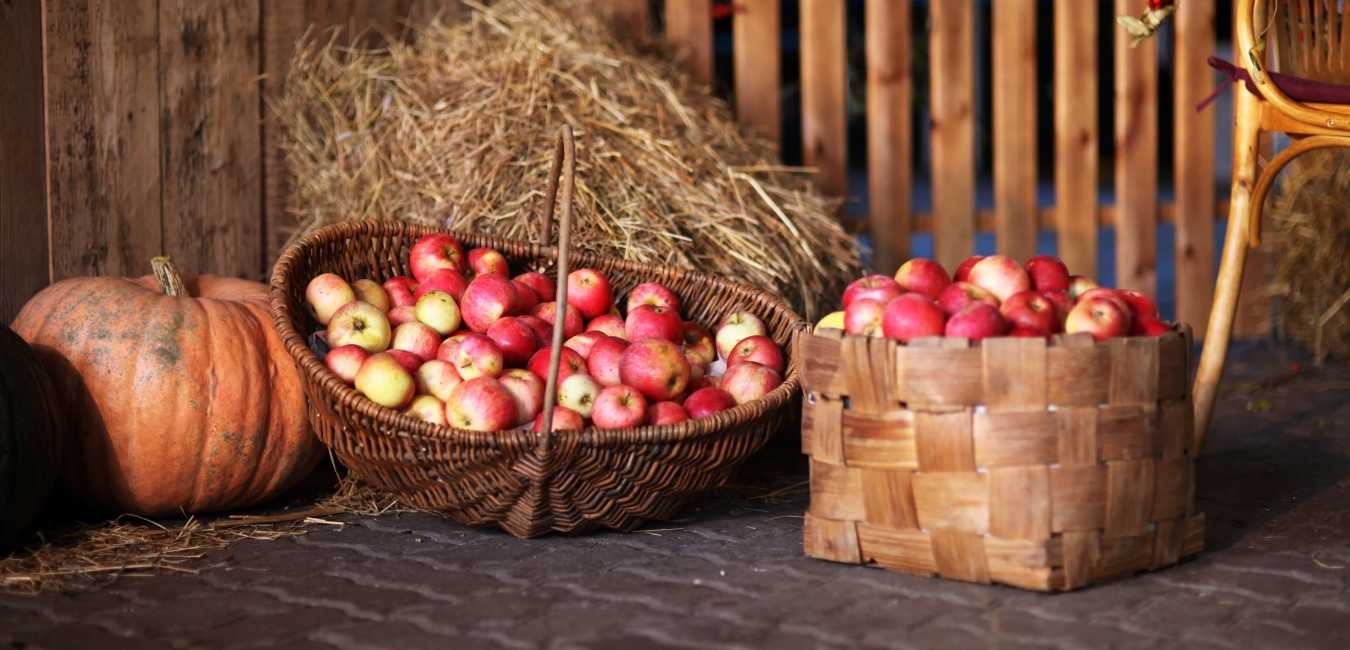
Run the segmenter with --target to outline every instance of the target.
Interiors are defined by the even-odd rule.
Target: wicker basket
[[[470,525],[495,524],[518,538],[601,527],[630,530],[647,520],[669,518],[693,496],[724,483],[738,465],[780,429],[799,389],[798,366],[791,342],[804,323],[783,301],[763,291],[693,272],[567,252],[573,152],[569,130],[559,144],[543,231],[548,232],[559,167],[565,153],[563,215],[559,249],[465,232],[453,234],[467,247],[496,247],[517,269],[528,267],[554,277],[565,275],[569,262],[605,272],[619,297],[641,282],[659,281],[681,296],[687,317],[707,324],[736,308],[748,309],[763,319],[771,336],[789,355],[784,382],[766,397],[708,417],[673,425],[604,430],[559,431],[547,436],[522,429],[485,433],[429,424],[368,401],[331,372],[307,347],[304,334],[318,328],[304,304],[303,293],[310,278],[327,271],[351,278],[368,277],[382,281],[394,275],[408,275],[407,258],[412,242],[435,229],[392,222],[350,222],[330,226],[304,237],[281,256],[273,271],[271,300],[276,328],[304,375],[312,425],[320,439],[358,476],[410,505],[442,511],[455,520]],[[558,356],[554,354],[545,413],[550,413]],[[558,282],[560,302],[565,303],[565,282]],[[555,351],[562,333],[555,327]]]
[[[1123,338],[1096,344],[1088,335],[1055,336],[1051,341],[1035,338],[995,338],[976,343],[950,338],[924,338],[904,347],[888,339],[844,336],[835,329],[798,337],[806,398],[803,408],[803,451],[811,457],[811,500],[804,533],[807,555],[840,562],[869,563],[910,573],[1045,591],[1069,590],[1114,577],[1169,565],[1203,548],[1204,517],[1195,511],[1191,404],[1188,379],[1190,331],[1173,331],[1159,338]]]

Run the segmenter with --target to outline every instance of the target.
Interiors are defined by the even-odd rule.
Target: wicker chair
[[[1229,220],[1213,304],[1194,387],[1196,447],[1201,448],[1212,411],[1230,337],[1248,247],[1260,245],[1260,219],[1263,203],[1276,176],[1290,160],[1310,150],[1350,146],[1350,104],[1320,103],[1294,98],[1287,93],[1296,83],[1302,88],[1323,84],[1323,94],[1344,96],[1350,90],[1337,84],[1350,84],[1350,3],[1338,12],[1336,0],[1238,0],[1235,17],[1238,63],[1250,79],[1246,91],[1237,91],[1234,132],[1234,159]],[[1286,133],[1294,141],[1257,171],[1259,135],[1263,132]],[[1267,48],[1260,41],[1273,35],[1278,74],[1267,70]]]

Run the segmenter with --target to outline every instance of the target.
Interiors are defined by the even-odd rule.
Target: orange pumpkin
[[[62,478],[67,493],[102,510],[156,516],[237,509],[264,502],[293,486],[315,467],[322,448],[309,429],[301,376],[271,325],[265,285],[245,280],[204,275],[184,282],[166,257],[153,260],[156,275],[133,279],[97,277],[66,279],[43,290],[24,306],[12,327],[39,351],[70,420],[72,438]]]

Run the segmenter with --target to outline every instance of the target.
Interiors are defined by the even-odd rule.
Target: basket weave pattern
[[[803,408],[803,452],[811,457],[811,505],[806,517],[805,546],[808,555],[838,562],[867,563],[916,574],[1047,591],[1075,589],[1105,579],[1169,565],[1203,548],[1204,517],[1195,511],[1191,402],[1188,382],[1190,331],[1172,332],[1158,338],[1125,338],[1096,343],[1087,335],[1056,336],[1051,342],[1036,338],[995,338],[972,344],[964,339],[928,338],[902,346],[888,339],[847,336],[829,330],[798,338],[806,398]]]
[[[372,403],[335,376],[306,346],[304,334],[319,328],[305,306],[303,291],[311,278],[326,271],[350,278],[368,277],[380,282],[396,275],[410,275],[406,260],[414,240],[436,229],[395,222],[346,222],[312,232],[285,252],[274,268],[271,299],[275,325],[304,377],[312,424],[318,436],[352,472],[410,505],[442,511],[459,522],[472,525],[496,524],[519,538],[598,527],[632,530],[646,520],[669,518],[693,496],[724,483],[734,469],[779,429],[799,387],[797,358],[792,353],[792,338],[803,323],[779,298],[753,288],[678,269],[638,264],[572,252],[573,266],[595,268],[609,277],[617,298],[641,282],[660,282],[681,296],[687,318],[706,324],[737,308],[748,309],[764,320],[770,335],[789,355],[783,383],[766,397],[708,417],[667,426],[555,432],[547,445],[540,445],[540,435],[521,429],[488,433],[432,425]],[[465,247],[491,247],[501,251],[515,269],[531,268],[553,277],[557,248],[474,234],[453,233]]]

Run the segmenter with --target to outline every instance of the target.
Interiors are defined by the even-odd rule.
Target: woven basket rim
[[[341,380],[310,350],[305,338],[294,327],[294,317],[287,297],[291,288],[293,266],[314,248],[326,242],[356,237],[419,236],[434,233],[449,233],[462,241],[472,240],[494,248],[522,248],[524,258],[557,259],[556,247],[493,236],[395,221],[353,220],[325,226],[301,237],[279,256],[269,282],[269,301],[275,329],[295,363],[329,398],[345,403],[372,420],[371,429],[463,445],[509,450],[536,447],[542,434],[533,433],[524,425],[503,431],[482,432],[429,423],[372,402]],[[694,440],[719,434],[788,405],[800,389],[800,360],[794,355],[784,374],[782,383],[764,397],[709,416],[671,425],[600,429],[591,426],[578,430],[552,431],[552,441],[594,448],[638,444],[660,444]],[[676,273],[693,276],[721,290],[743,293],[791,317],[790,331],[795,338],[810,326],[779,297],[755,287],[690,270],[644,264],[573,250],[574,269],[601,263],[632,272],[649,272],[654,268],[665,268]]]

